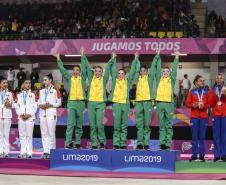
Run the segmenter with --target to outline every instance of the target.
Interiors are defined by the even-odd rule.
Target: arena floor
[[[13,175],[0,175],[0,185],[6,184],[9,185],[16,185],[14,184],[21,185],[60,185],[64,184],[69,185],[90,185],[117,185],[121,184],[126,185],[166,185],[164,184],[171,185],[200,185],[200,183],[205,183],[205,185],[225,185],[226,181],[224,180],[211,180],[213,181],[207,180],[176,180],[144,179],[138,179],[116,178],[104,178],[74,177],[67,177],[45,176],[41,176]]]

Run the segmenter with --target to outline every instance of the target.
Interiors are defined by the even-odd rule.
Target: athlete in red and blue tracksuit
[[[187,107],[192,109],[191,110],[190,118],[191,123],[192,139],[192,156],[190,160],[190,161],[194,161],[198,160],[198,153],[199,155],[199,160],[205,162],[205,144],[206,128],[208,121],[208,110],[210,106],[211,101],[210,96],[211,91],[210,91],[204,87],[204,81],[202,77],[198,75],[197,75],[194,81],[194,83],[196,87],[190,91],[187,97],[186,104]]]
[[[214,162],[216,162],[222,159],[225,163],[226,161],[226,97],[223,91],[225,91],[224,83],[222,74],[218,74],[216,78],[216,83],[213,87],[212,92],[212,105],[211,103],[212,111],[212,118],[213,116],[212,122],[213,133],[214,151]]]

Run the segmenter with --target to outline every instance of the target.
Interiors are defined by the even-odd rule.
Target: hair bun
[[[52,73],[50,73],[46,76],[50,79],[53,80],[53,76]]]

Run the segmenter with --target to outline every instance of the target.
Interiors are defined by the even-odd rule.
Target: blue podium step
[[[125,172],[134,172],[138,173],[140,172],[145,173],[143,172],[152,173],[175,173],[175,164],[179,157],[179,151],[152,151],[120,150],[72,150],[60,149],[51,150],[50,168],[53,170],[63,170],[86,171],[102,171]]]

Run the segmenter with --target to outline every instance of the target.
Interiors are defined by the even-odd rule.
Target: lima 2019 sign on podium
[[[51,160],[50,166],[52,170],[63,170],[86,171],[102,171],[125,172],[142,172],[165,173],[175,173],[175,164],[177,160],[179,155],[179,151],[147,151],[113,150],[73,150],[57,149],[55,150],[51,150]]]

